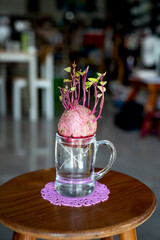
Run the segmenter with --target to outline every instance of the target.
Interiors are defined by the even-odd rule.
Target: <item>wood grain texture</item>
[[[47,239],[85,239],[102,238],[127,232],[141,224],[149,218],[155,209],[156,201],[154,194],[146,185],[135,179],[124,174],[113,171],[111,171],[104,176],[99,182],[106,184],[110,191],[110,195],[107,201],[88,207],[82,207],[78,208],[52,205],[41,197],[40,191],[44,186],[47,183],[55,180],[55,169],[46,169],[25,174],[17,177],[9,181],[0,187],[0,221],[9,228],[24,235]]]
[[[31,236],[21,234],[14,232],[12,240],[36,240],[36,238]]]
[[[131,230],[120,234],[119,236],[119,240],[137,240],[136,230],[135,229],[131,229]]]

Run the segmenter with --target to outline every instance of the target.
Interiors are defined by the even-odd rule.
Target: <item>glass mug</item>
[[[111,167],[116,158],[116,150],[113,144],[109,140],[96,141],[96,135],[90,137],[80,138],[69,138],[60,136],[57,132],[56,136],[55,151],[56,173],[55,190],[60,194],[67,197],[83,197],[89,194],[93,191],[95,185],[95,181],[103,177],[108,171]],[[105,168],[98,172],[94,172],[94,170],[96,159],[96,155],[99,145],[106,145],[110,150],[110,157],[108,162]]]

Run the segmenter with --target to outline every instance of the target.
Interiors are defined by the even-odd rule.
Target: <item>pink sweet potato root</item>
[[[58,125],[58,133],[63,136],[70,137],[84,137],[91,136],[95,134],[97,129],[97,121],[92,121],[96,118],[94,114],[91,114],[91,110],[83,106],[79,105],[78,105],[73,109],[69,109],[65,110],[60,119]]]

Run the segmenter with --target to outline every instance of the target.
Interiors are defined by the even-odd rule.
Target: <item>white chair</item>
[[[42,111],[46,116],[47,120],[52,120],[53,118],[54,109],[53,98],[53,88],[54,68],[54,62],[53,55],[50,51],[45,57],[45,61],[41,64],[40,69],[40,73],[41,77],[36,79],[34,83],[34,87],[36,88],[37,102],[38,100],[38,89],[42,89]],[[26,86],[27,83],[25,78],[16,78],[13,84],[13,112],[14,120],[20,120],[21,118],[21,93],[22,88],[26,87],[27,85]],[[37,112],[38,110],[38,103],[37,105]]]
[[[53,100],[54,102],[53,95],[53,87],[54,69],[54,62],[53,55],[52,53],[48,53],[46,57],[45,62],[41,64],[40,71],[40,75],[42,76],[35,81],[35,86],[37,90],[37,100],[38,98],[38,89],[42,89],[42,113],[46,115],[46,117],[48,120],[52,120],[53,118],[54,107]]]
[[[5,69],[1,68],[0,71],[1,69],[0,78],[0,115],[4,116],[5,115],[7,110],[6,109],[6,81],[5,77],[6,79],[5,73]]]
[[[21,114],[22,111],[21,107],[22,109],[21,102],[21,98],[22,100],[21,95],[22,89],[26,87],[27,86],[27,82],[25,78],[18,77],[14,79],[13,86],[13,90],[12,94],[13,98],[13,117],[15,121],[19,121],[21,118]]]

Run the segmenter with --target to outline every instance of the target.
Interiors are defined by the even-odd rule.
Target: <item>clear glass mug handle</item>
[[[107,140],[103,140],[99,141],[96,141],[96,145],[97,149],[96,148],[97,152],[100,145],[106,145],[110,150],[110,156],[109,161],[105,168],[104,168],[98,172],[95,172],[95,180],[98,180],[104,176],[109,170],[112,166],[114,161],[115,161],[116,157],[116,150],[112,142],[111,142]]]

